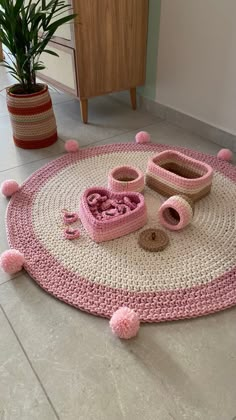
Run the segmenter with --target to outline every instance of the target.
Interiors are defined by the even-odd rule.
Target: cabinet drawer
[[[65,46],[74,47],[74,24],[73,20],[59,27],[55,34],[53,38],[53,42],[60,44]],[[65,13],[64,11],[60,17],[61,18],[67,16],[73,13],[72,2],[72,0],[66,0],[66,2],[70,7]],[[45,1],[49,2],[49,0]]]
[[[72,41],[72,30],[71,25],[70,23],[62,25],[55,33],[55,39],[58,39],[58,42],[64,43],[62,42],[67,41]],[[60,41],[59,39],[60,37]]]
[[[75,69],[75,58],[74,49],[67,47],[62,46],[51,42],[49,45],[49,49],[57,53],[60,57],[56,57],[45,53],[42,54],[41,59],[46,67],[43,71],[38,72],[38,77],[59,88],[75,95],[77,95],[77,83]]]
[[[55,33],[53,37],[53,42],[55,42],[62,45],[70,46],[74,46],[74,36],[73,21],[71,21],[59,27],[57,31]],[[73,13],[72,4],[72,0],[65,0],[68,5],[70,8],[62,13],[63,14],[57,16],[57,19],[62,18],[69,15],[69,14]],[[30,0],[24,0],[25,7],[26,6],[28,6]],[[50,4],[51,0],[46,0],[46,4]],[[56,19],[52,19],[52,24],[53,22]],[[42,6],[39,3],[38,7]]]

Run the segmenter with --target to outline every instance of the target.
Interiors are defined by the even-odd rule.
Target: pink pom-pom
[[[65,150],[68,152],[77,152],[79,149],[79,145],[77,141],[72,139],[65,141]]]
[[[0,257],[0,266],[4,272],[11,274],[14,274],[18,272],[22,269],[25,260],[23,254],[17,250],[13,249],[11,249],[2,253]]]
[[[135,137],[136,143],[141,143],[139,144],[147,143],[151,141],[151,137],[149,133],[144,131],[141,131],[137,133]]]
[[[226,149],[222,149],[218,152],[217,157],[222,160],[228,161],[228,162],[232,160],[233,154],[231,151],[232,150]]]
[[[140,324],[140,322],[138,316],[135,311],[127,307],[122,307],[115,311],[110,320],[110,326],[112,330],[112,332],[120,338],[127,339],[134,337],[138,332]]]
[[[14,180],[10,179],[5,181],[1,184],[1,192],[4,196],[9,197],[10,197],[19,190],[19,184]]]

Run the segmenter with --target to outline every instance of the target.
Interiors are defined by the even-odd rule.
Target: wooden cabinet
[[[0,61],[2,61],[4,57],[3,52],[2,45],[0,41]]]
[[[77,81],[76,70],[75,50],[66,46],[54,43],[50,43],[50,49],[59,55],[58,59],[54,56],[44,53],[42,54],[41,58],[47,68],[40,72],[40,78],[58,87],[63,90],[76,96],[78,95],[78,90]]]
[[[145,80],[146,47],[147,37],[148,0],[72,0],[73,11],[78,14],[74,22],[59,29],[49,46],[59,54],[59,59],[45,54],[42,58],[45,62],[47,68],[42,72],[40,77],[80,98],[82,118],[86,124],[88,117],[88,98],[116,91],[130,89],[132,107],[136,109],[136,86],[144,84]]]

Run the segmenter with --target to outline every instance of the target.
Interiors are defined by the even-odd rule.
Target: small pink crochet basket
[[[195,201],[199,200],[210,192],[212,183],[213,173],[211,166],[207,164],[189,157],[177,151],[166,150],[150,158],[148,162],[146,176],[146,182],[148,186],[163,195],[168,197],[174,195],[182,194],[186,195]]]
[[[147,221],[147,211],[144,199],[141,193],[131,192],[115,193],[105,188],[99,187],[93,187],[86,190],[81,197],[80,206],[80,218],[83,225],[90,237],[97,243],[114,239],[128,234],[139,229],[145,225]],[[131,211],[124,214],[117,215],[116,217],[112,217],[107,220],[99,220],[94,216],[88,203],[88,198],[94,195],[95,196],[107,197],[110,200],[119,202],[125,199],[135,204],[136,207]]]
[[[166,228],[170,230],[175,231],[181,230],[188,225],[191,221],[193,217],[193,210],[190,204],[183,197],[175,195],[169,198],[162,204],[158,211],[158,217],[161,224]]]
[[[134,167],[130,166],[120,166],[112,169],[108,176],[108,188],[112,190],[117,192],[128,191],[142,192],[145,186],[144,175],[140,170]]]

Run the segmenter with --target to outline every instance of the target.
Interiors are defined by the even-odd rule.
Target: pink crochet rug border
[[[99,146],[82,150],[74,154],[68,154],[48,164],[33,174],[22,186],[19,192],[14,195],[9,204],[6,219],[8,240],[11,247],[18,249],[25,254],[26,260],[25,269],[36,282],[46,291],[64,302],[82,310],[100,316],[109,318],[119,306],[128,306],[136,311],[143,322],[156,322],[191,318],[216,312],[230,307],[236,304],[236,267],[208,284],[185,289],[157,292],[132,292],[96,284],[69,271],[58,262],[41,244],[34,234],[32,227],[32,216],[31,211],[35,193],[42,188],[45,183],[63,168],[79,160],[103,154],[121,151],[151,151],[155,152],[169,149],[181,151],[187,155],[208,163],[216,170],[236,182],[236,171],[233,166],[212,156],[189,150],[184,148],[159,145],[116,144],[116,145]],[[19,235],[20,231],[24,232],[24,242]]]

